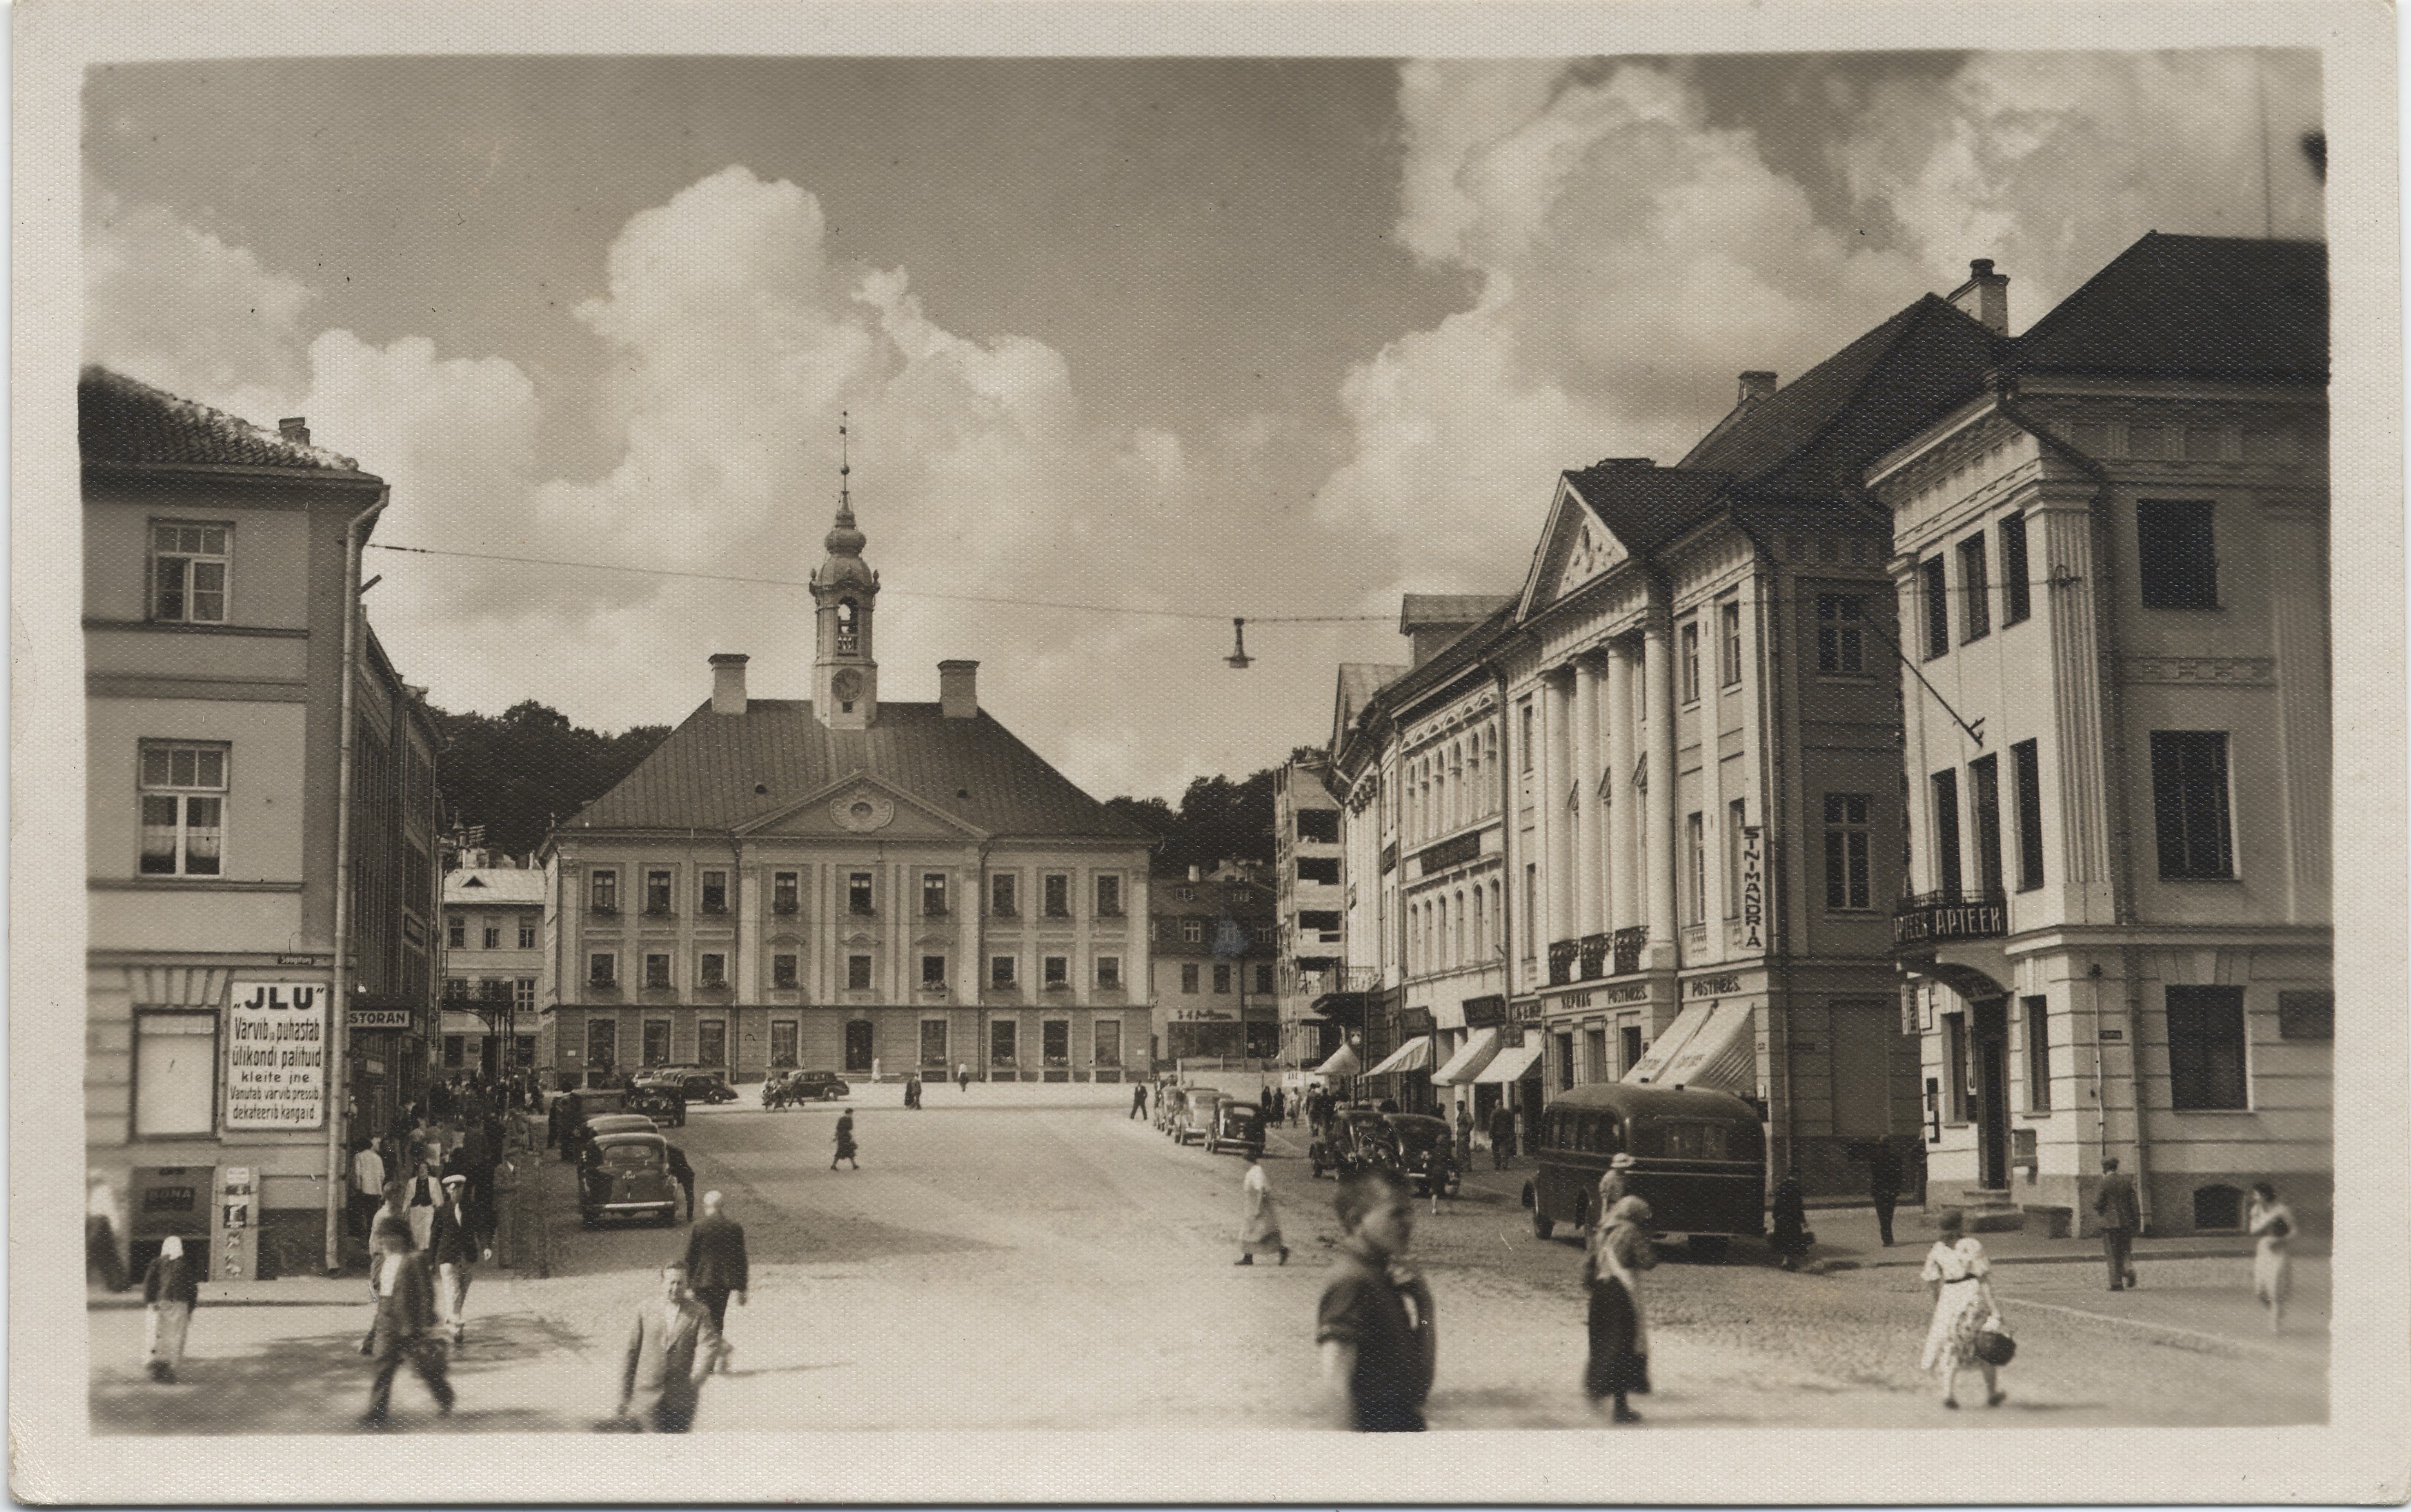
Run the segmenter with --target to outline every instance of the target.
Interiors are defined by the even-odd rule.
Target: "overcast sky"
[[[1401,591],[1513,591],[1559,471],[1612,455],[1679,456],[1728,405],[1740,370],[1798,371],[1986,255],[2009,276],[2019,328],[2145,231],[2321,236],[2322,196],[2295,144],[2318,121],[2320,79],[2310,53],[1591,59],[1515,63],[547,60],[214,63],[95,69],[86,102],[87,357],[267,424],[288,414],[394,486],[380,543],[798,581],[817,563],[835,502],[838,413],[853,413],[855,509],[884,582],[877,627],[885,696],[932,699],[938,659],[980,658],[982,702],[1091,792],[1175,795],[1196,774],[1244,774],[1325,734],[1337,662],[1404,660],[1394,622]],[[757,695],[808,697],[812,620],[801,589],[371,552],[371,616],[400,667],[446,708],[493,711],[532,696],[601,728],[680,720],[708,694],[709,652],[747,651]],[[1250,671],[1222,666],[1236,616],[1379,615],[1386,622],[1249,627]],[[1191,619],[945,600],[932,594],[1178,612]]]

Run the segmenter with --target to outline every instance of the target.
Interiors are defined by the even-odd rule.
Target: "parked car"
[[[1343,1176],[1374,1164],[1397,1172],[1403,1170],[1396,1139],[1384,1115],[1371,1106],[1358,1105],[1337,1110],[1322,1138],[1309,1142],[1308,1155],[1311,1175],[1319,1178],[1326,1172]]]
[[[579,1205],[581,1224],[589,1228],[604,1219],[646,1218],[671,1224],[677,1219],[679,1190],[667,1167],[667,1141],[655,1130],[616,1129],[593,1132],[581,1162]]]
[[[1396,1145],[1402,1173],[1412,1183],[1418,1195],[1432,1196],[1438,1171],[1439,1196],[1454,1197],[1463,1177],[1454,1156],[1453,1132],[1445,1121],[1436,1116],[1408,1113],[1383,1114]]]
[[[850,1096],[851,1086],[834,1071],[814,1069],[792,1069],[766,1084],[766,1103],[774,1106],[811,1100],[836,1100]]]
[[[1214,1121],[1205,1141],[1208,1153],[1220,1154],[1224,1148],[1249,1152],[1260,1156],[1264,1144],[1264,1119],[1262,1108],[1254,1102],[1225,1098],[1216,1104]]]
[[[1193,1139],[1203,1141],[1208,1139],[1214,1127],[1217,1105],[1227,1100],[1220,1091],[1210,1088],[1193,1087],[1187,1089],[1179,1123],[1175,1130],[1176,1142],[1186,1145]]]
[[[714,1104],[736,1099],[738,1095],[719,1069],[679,1068],[659,1073],[660,1079],[678,1086],[687,1100]]]
[[[686,1120],[686,1094],[679,1080],[648,1077],[636,1080],[628,1091],[626,1105],[629,1112],[647,1115],[663,1127],[682,1127]]]
[[[567,1108],[561,1148],[563,1160],[576,1160],[587,1131],[586,1126],[591,1119],[624,1112],[628,1094],[621,1088],[585,1088],[563,1093],[558,1100]]]

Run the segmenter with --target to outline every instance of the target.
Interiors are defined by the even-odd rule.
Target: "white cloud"
[[[102,358],[128,375],[256,418],[293,390],[304,377],[302,316],[314,292],[300,281],[268,270],[252,252],[182,221],[159,206],[128,202],[102,188],[88,196],[83,220],[86,293],[84,342],[87,360]]]

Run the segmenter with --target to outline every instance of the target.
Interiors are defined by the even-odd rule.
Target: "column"
[[[1600,675],[1597,660],[1585,655],[1574,662],[1571,742],[1573,757],[1571,789],[1573,794],[1574,850],[1571,871],[1574,933],[1586,936],[1604,930],[1601,817],[1597,789],[1599,772]]]
[[[2067,581],[2041,589],[2051,632],[2052,749],[2046,751],[2045,788],[2055,791],[2059,826],[2058,872],[2046,864],[2046,884],[2062,899],[2060,921],[2109,923],[2116,915],[2111,860],[2111,801],[2098,632],[2097,567],[2092,549],[2092,499],[2072,489],[2063,494],[2047,493],[2028,508],[2032,560],[2038,560],[2043,579]],[[1927,800],[1926,773],[1912,773],[1912,804]],[[2149,749],[2126,752],[2130,768],[2148,772]],[[1934,865],[1930,841],[1918,854],[1921,873],[1931,879]],[[2148,848],[2149,828],[2137,828],[2126,843]]]
[[[1676,963],[1676,865],[1674,818],[1677,792],[1671,624],[1661,604],[1653,604],[1644,635],[1644,696],[1646,702],[1647,788],[1644,825],[1646,842],[1646,883],[1648,891],[1648,962],[1655,967],[1671,967]]]
[[[1571,877],[1573,850],[1572,818],[1565,804],[1571,782],[1571,762],[1567,748],[1566,690],[1554,673],[1543,677],[1541,686],[1543,731],[1542,771],[1543,783],[1539,808],[1546,846],[1542,880],[1548,923],[1543,946],[1572,938],[1574,931]]]
[[[1609,777],[1607,860],[1609,873],[1610,929],[1638,926],[1644,922],[1635,867],[1641,843],[1637,825],[1639,796],[1632,788],[1631,778],[1635,760],[1633,676],[1631,658],[1624,641],[1610,641],[1606,654],[1607,698],[1606,762]]]

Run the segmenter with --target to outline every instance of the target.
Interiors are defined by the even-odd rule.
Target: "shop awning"
[[[1430,1079],[1435,1085],[1469,1084],[1498,1054],[1499,1032],[1496,1027],[1483,1029],[1469,1038]]]
[[[1359,1074],[1362,1069],[1362,1062],[1352,1046],[1344,1044],[1314,1070],[1317,1075],[1337,1077],[1352,1077]]]
[[[1500,1050],[1483,1069],[1471,1080],[1476,1083],[1512,1084],[1537,1073],[1542,1054],[1542,1047],[1538,1042]]]
[[[1703,1087],[1752,1098],[1758,1093],[1754,1010],[1747,1001],[1723,1001],[1688,1006],[1626,1076],[1625,1081],[1668,1087]]]
[[[1431,1035],[1420,1035],[1410,1040],[1365,1074],[1374,1076],[1427,1069],[1431,1063],[1432,1039]]]

